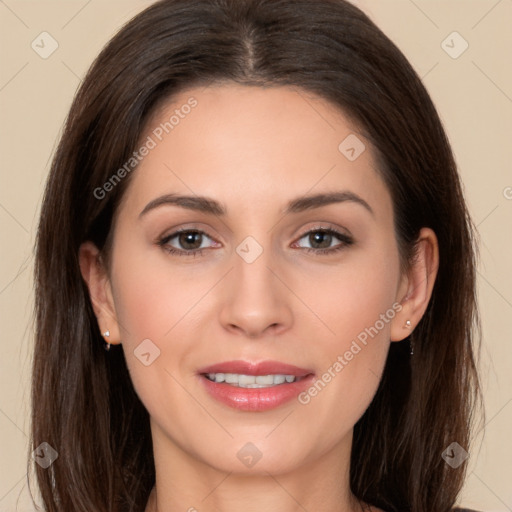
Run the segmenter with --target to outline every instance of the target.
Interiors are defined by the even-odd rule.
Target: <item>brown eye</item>
[[[218,245],[212,238],[203,231],[191,229],[182,229],[164,237],[157,242],[158,245],[171,254],[186,256],[198,256],[202,254],[204,249]],[[206,237],[213,241],[209,246],[203,244]]]
[[[297,243],[300,247],[309,252],[324,254],[335,252],[353,244],[354,240],[349,236],[333,229],[323,228],[317,228],[306,233],[298,240],[306,239],[310,245],[310,247],[305,247]],[[331,244],[337,239],[340,243],[333,245]]]
[[[332,234],[328,233],[324,231],[318,231],[309,233],[309,240],[313,247],[314,248],[329,248],[332,242],[333,237]]]
[[[201,245],[202,239],[202,232],[194,232],[190,231],[188,232],[184,232],[177,235],[178,241],[181,248],[191,250],[199,249]]]

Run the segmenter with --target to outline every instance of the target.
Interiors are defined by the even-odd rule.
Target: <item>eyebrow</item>
[[[174,194],[167,194],[156,198],[149,202],[144,208],[139,215],[140,218],[150,211],[165,205],[175,205],[187,209],[218,216],[225,216],[228,210],[220,203],[214,199],[202,196],[186,196]],[[361,205],[374,216],[373,210],[367,202],[355,193],[348,191],[338,191],[299,197],[289,202],[284,210],[284,214],[297,213],[336,203],[340,203],[349,202]]]

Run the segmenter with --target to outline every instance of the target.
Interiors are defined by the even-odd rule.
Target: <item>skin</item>
[[[150,415],[156,470],[156,482],[146,512],[201,511],[322,510],[328,512],[362,510],[348,487],[353,426],[368,407],[379,385],[390,342],[403,340],[420,320],[430,300],[438,262],[437,236],[427,227],[420,231],[418,258],[407,274],[401,274],[390,193],[377,171],[372,148],[351,122],[331,104],[304,91],[286,87],[264,88],[225,84],[184,91],[152,116],[141,142],[192,96],[199,103],[142,161],[133,175],[118,211],[115,225],[111,268],[106,268],[92,242],[82,244],[79,255],[82,274],[88,286],[101,332],[110,331],[109,343],[122,343],[134,387]],[[402,308],[306,406],[294,400],[266,412],[242,412],[215,401],[204,389],[197,370],[209,364],[236,359],[258,362],[269,359],[313,369],[318,378],[348,349],[357,335],[377,322],[396,303]],[[138,216],[149,202],[166,193],[206,196],[220,201],[228,211],[224,217],[166,204]],[[299,213],[282,214],[287,202],[304,195],[337,190],[351,191],[366,201],[373,213],[355,201],[335,203]],[[171,255],[155,242],[181,227],[207,232],[194,245],[206,249],[196,257]],[[338,246],[343,243],[334,236],[321,244],[307,233],[322,226],[352,236],[354,243],[331,255],[304,250]],[[349,161],[337,148],[349,134],[356,134],[367,148],[355,161]],[[264,250],[254,262],[248,264],[235,250],[248,235],[254,238]],[[147,338],[160,349],[160,356],[145,367],[133,352]],[[257,446],[263,456],[252,468],[245,467],[236,454],[248,441]],[[178,250],[191,250],[183,238],[176,237],[167,243]]]

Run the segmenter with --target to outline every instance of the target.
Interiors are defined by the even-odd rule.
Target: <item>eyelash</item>
[[[297,239],[299,240],[312,233],[316,233],[320,232],[326,234],[333,235],[341,241],[342,243],[334,247],[325,249],[318,249],[303,247],[302,249],[310,253],[312,252],[318,254],[329,255],[337,252],[353,244],[354,240],[349,236],[331,228],[323,228],[318,227],[308,231]],[[157,244],[170,254],[179,256],[192,257],[202,256],[205,249],[197,249],[186,251],[176,249],[167,245],[170,240],[183,233],[190,233],[206,235],[208,238],[212,238],[205,232],[200,230],[183,228],[185,229],[180,229],[158,240]]]

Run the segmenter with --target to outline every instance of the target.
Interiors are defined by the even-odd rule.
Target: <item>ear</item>
[[[437,274],[439,262],[439,254],[437,237],[431,228],[422,228],[416,243],[416,252],[407,275],[402,276],[396,299],[403,307],[391,322],[391,341],[400,341],[409,336],[424,314],[429,303]],[[410,320],[410,327],[405,323]]]
[[[100,256],[100,252],[96,245],[89,241],[82,243],[79,249],[79,263],[82,276],[88,287],[93,309],[96,316],[99,328],[106,342],[113,344],[120,344],[120,332],[115,309],[110,281],[106,270]],[[110,334],[107,338],[103,334],[108,330]]]

